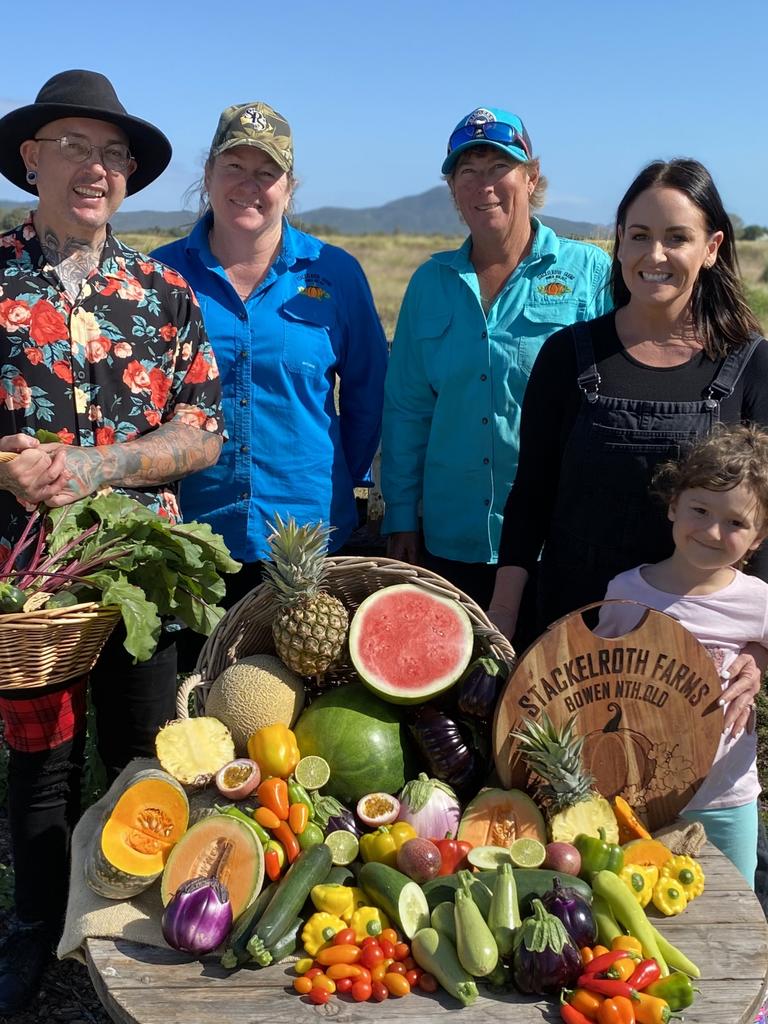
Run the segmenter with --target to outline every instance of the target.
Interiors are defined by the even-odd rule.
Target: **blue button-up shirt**
[[[522,398],[533,363],[546,337],[567,324],[600,315],[612,307],[607,281],[610,264],[607,254],[596,246],[562,238],[534,218],[532,250],[512,273],[486,314],[483,310],[476,273],[470,259],[471,237],[458,250],[436,253],[416,271],[409,284],[400,312],[386,381],[382,450],[382,490],[386,506],[383,530],[388,533],[418,530],[420,502],[426,547],[436,556],[463,561],[491,563],[496,562],[504,507],[517,468]]]
[[[180,499],[185,518],[203,520],[223,536],[234,556],[248,563],[268,556],[266,521],[293,514],[300,523],[322,521],[332,526],[330,551],[342,545],[357,524],[354,487],[365,482],[379,441],[387,347],[368,284],[359,263],[348,253],[284,223],[282,248],[266,277],[244,303],[209,247],[210,213],[201,219],[188,237],[156,249],[154,256],[181,272],[196,292],[221,373],[223,410],[229,437],[217,465],[183,480]],[[338,412],[333,398],[338,377]]]

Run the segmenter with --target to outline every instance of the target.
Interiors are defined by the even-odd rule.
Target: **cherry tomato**
[[[434,976],[428,972],[424,972],[419,979],[418,986],[422,991],[429,993],[433,993],[437,991],[438,983]]]
[[[395,959],[394,949],[395,951],[395,944],[387,939],[380,937],[379,944],[385,958]]]
[[[363,966],[358,967],[359,970],[358,979],[370,983],[371,981],[371,973],[368,969]]]
[[[399,941],[399,936],[397,932],[392,928],[388,928],[382,930],[379,940],[383,939],[392,943],[393,945]]]
[[[308,997],[311,1002],[316,1005],[321,1005],[326,1003],[329,1001],[330,997],[329,993],[322,989],[313,987],[311,991],[308,993]]]
[[[371,980],[381,982],[388,971],[388,964],[386,964],[382,961],[374,966],[371,970]]]
[[[363,947],[359,962],[368,969],[371,969],[384,960],[384,954],[381,948],[378,944]]]
[[[371,997],[372,993],[372,988],[371,983],[358,979],[352,985],[351,993],[354,1000],[358,1002],[368,1001]]]
[[[395,961],[390,964],[388,969],[388,973],[398,974],[405,977],[406,971],[404,964],[398,961]]]
[[[389,996],[389,991],[386,986],[382,981],[372,981],[372,997],[374,1001],[381,1002],[385,1001]]]
[[[413,969],[406,972],[405,977],[411,987],[412,988],[416,987],[422,972],[417,969]]]
[[[379,946],[379,942],[377,937],[367,936],[360,945],[364,949],[372,945],[377,947]]]
[[[393,956],[395,960],[402,961],[406,959],[410,954],[410,948],[406,942],[397,942],[394,946]]]
[[[363,969],[356,964],[335,964],[329,966],[326,972],[327,976],[335,981],[345,977],[356,978],[361,977],[363,973]]]
[[[293,983],[294,990],[301,995],[305,995],[309,993],[313,987],[313,980],[304,976],[300,976],[295,979]]]
[[[341,963],[348,964],[356,963],[359,959],[361,955],[361,950],[357,945],[345,944],[343,945],[334,945],[321,949],[317,954],[316,958],[319,963],[324,966]]]
[[[331,994],[333,994],[336,990],[336,985],[334,980],[324,974],[319,974],[312,979],[312,988],[319,988]]]
[[[405,977],[399,974],[390,972],[385,977],[383,981],[391,996],[401,997],[410,993],[411,989],[410,985]]]
[[[411,970],[416,969],[418,965],[412,956],[408,956],[402,960],[407,970]]]
[[[346,993],[350,992],[355,979],[351,977],[344,977],[339,979],[336,983],[337,993]]]
[[[303,976],[310,979],[319,974],[323,974],[323,968],[315,966],[309,969]]]
[[[351,945],[356,944],[355,931],[351,928],[345,928],[334,935],[333,942],[334,945]]]

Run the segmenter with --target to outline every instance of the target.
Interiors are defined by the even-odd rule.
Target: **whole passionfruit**
[[[356,813],[359,819],[366,825],[375,827],[395,822],[400,812],[400,803],[398,799],[388,793],[378,792],[361,797],[356,806]]]
[[[247,758],[240,758],[232,761],[223,766],[216,774],[215,781],[218,790],[225,797],[234,801],[245,799],[258,787],[261,781],[261,772],[257,763]]]

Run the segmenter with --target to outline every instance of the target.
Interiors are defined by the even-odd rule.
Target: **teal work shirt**
[[[436,253],[413,274],[402,303],[386,378],[382,442],[381,484],[386,507],[383,529],[386,533],[418,530],[420,505],[425,543],[431,554],[457,561],[496,563],[505,502],[517,471],[521,409],[524,392],[535,358],[547,337],[567,324],[601,315],[612,307],[608,282],[610,260],[604,251],[588,243],[561,238],[534,217],[532,250],[513,272],[485,315],[483,311],[476,272],[470,260],[471,236],[458,250]]]

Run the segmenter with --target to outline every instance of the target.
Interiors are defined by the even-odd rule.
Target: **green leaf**
[[[215,533],[209,524],[195,521],[178,524],[172,528],[175,534],[188,537],[193,537],[202,549],[205,558],[212,561],[218,570],[228,573],[237,573],[243,567],[241,563],[232,558],[221,536]]]
[[[34,435],[41,444],[50,443],[61,443],[62,441],[61,437],[57,434],[43,428],[38,428]]]
[[[160,635],[161,622],[156,605],[147,599],[143,590],[122,578],[108,579],[102,590],[103,604],[119,606],[127,634],[124,646],[137,660],[143,661],[154,655]]]

